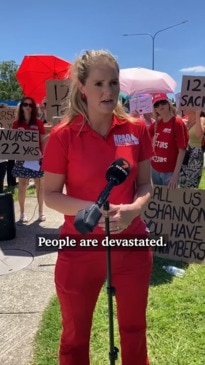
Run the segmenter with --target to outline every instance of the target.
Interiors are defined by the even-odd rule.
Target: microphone
[[[96,203],[78,212],[75,218],[74,223],[76,230],[82,234],[86,234],[92,232],[102,215],[100,209],[104,204],[106,202],[113,187],[120,184],[124,182],[129,174],[130,170],[130,165],[128,161],[123,158],[119,158],[112,163],[109,167],[106,172],[106,178],[108,183],[103,190],[99,196]]]

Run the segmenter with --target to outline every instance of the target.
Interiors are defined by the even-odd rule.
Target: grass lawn
[[[195,264],[189,265],[155,257],[150,288],[149,300],[147,313],[148,337],[148,346],[151,365],[205,365],[205,292],[204,288],[205,274],[204,266]],[[36,338],[34,348],[34,357],[33,362],[29,365],[57,365],[58,361],[58,350],[61,327],[60,313],[58,303],[56,297],[54,297],[45,311]],[[91,342],[91,365],[105,365],[109,364],[108,310],[106,288],[103,286],[94,315]],[[185,269],[187,274],[182,278],[172,277],[162,270],[162,266],[169,263]],[[114,305],[115,344],[119,349],[119,338],[117,328],[117,324]],[[205,170],[200,185],[200,189],[205,189]],[[121,364],[119,355],[116,365]],[[133,359],[133,365],[137,364]]]
[[[202,178],[201,179],[199,188],[201,189],[205,189],[205,167],[203,170]]]
[[[148,346],[151,365],[204,365],[205,349],[205,293],[204,289],[205,271],[203,266],[194,264],[190,265],[185,268],[186,274],[183,278],[171,277],[162,270],[163,263],[172,262],[155,257],[151,283],[147,315],[148,331]],[[44,313],[40,327],[36,337],[34,359],[31,365],[57,365],[59,337],[60,337],[60,314],[57,299],[54,297],[50,304]],[[91,364],[100,365],[107,365],[109,362],[108,354],[109,348],[108,325],[108,310],[106,288],[104,287],[101,292],[94,315],[91,342]],[[119,339],[116,318],[114,314],[115,332],[115,344],[119,349]],[[185,267],[185,265],[174,262],[179,267]],[[120,355],[115,364],[120,364]],[[133,365],[138,364],[133,361]]]
[[[18,199],[18,188],[16,187],[12,189],[8,189],[7,186],[4,190],[4,194],[5,193],[11,192],[13,196],[14,201],[17,201]],[[27,188],[26,193],[26,197],[32,197],[30,196],[34,197],[36,194],[36,190],[34,185],[29,185]]]

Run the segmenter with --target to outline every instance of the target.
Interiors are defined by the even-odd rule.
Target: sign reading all
[[[172,259],[190,263],[196,263],[205,264],[205,190],[187,189],[182,189],[178,188],[174,190],[169,189],[165,186],[156,186],[154,188],[153,194],[144,211],[143,218],[146,222],[151,234],[157,237],[161,236],[166,237],[166,246],[154,248],[154,254],[160,257]]]

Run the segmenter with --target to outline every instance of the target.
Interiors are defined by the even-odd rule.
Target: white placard
[[[139,113],[140,114],[152,113],[153,109],[152,102],[152,96],[148,94],[144,94],[146,95],[137,95],[129,100],[130,106],[130,113],[132,113],[137,110]]]
[[[132,97],[129,101],[129,106],[130,114],[134,113],[137,109],[137,97]]]
[[[179,108],[181,93],[180,92],[176,94],[175,93],[176,106],[177,110]]]

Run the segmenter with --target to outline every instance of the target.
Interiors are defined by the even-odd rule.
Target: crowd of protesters
[[[137,110],[131,113],[135,117],[139,117],[143,118],[149,130],[153,142],[154,154],[151,160],[152,178],[154,184],[159,185],[165,185],[171,188],[199,188],[203,170],[204,164],[205,138],[205,114],[199,110],[195,110],[187,108],[183,112],[178,111],[174,102],[169,99],[166,94],[157,93],[152,96],[153,112],[140,115]],[[129,102],[125,101],[126,109],[129,108]]]
[[[151,170],[153,183],[159,185],[165,185],[171,188],[181,187],[182,188],[199,188],[200,182],[202,175],[204,164],[205,114],[196,110],[187,109],[182,112],[178,112],[175,104],[168,98],[166,94],[157,93],[152,96],[153,112],[142,114],[140,115],[137,110],[130,115],[136,118],[141,118],[145,123],[152,139],[154,153],[151,159]],[[0,195],[5,191],[5,178],[7,183],[7,191],[13,191],[17,186],[20,211],[20,221],[25,224],[28,220],[25,211],[25,199],[27,186],[30,180],[34,179],[36,188],[39,207],[39,220],[44,221],[46,218],[43,211],[43,172],[40,168],[38,172],[23,168],[23,161],[17,162],[10,160],[0,159]],[[43,143],[43,138],[45,139],[45,130],[44,126],[47,122],[46,108],[47,104],[46,98],[43,99],[41,104],[36,104],[32,98],[27,97],[22,99],[17,106],[16,119],[13,125],[13,129],[33,129],[38,128],[41,138],[40,146],[42,153]],[[124,110],[129,114],[129,101],[121,99]],[[1,103],[0,108],[8,106]],[[27,172],[22,175],[23,170]]]
[[[129,102],[123,105],[118,101],[120,91],[119,74],[119,66],[114,56],[105,51],[88,51],[76,60],[72,66],[72,79],[69,106],[64,120],[54,127],[49,137],[45,137],[45,125],[48,121],[46,112],[47,102],[45,98],[39,107],[31,96],[27,95],[20,101],[12,128],[16,130],[38,131],[41,156],[38,162],[39,167],[34,169],[23,161],[12,161],[0,160],[0,194],[4,192],[4,183],[6,172],[8,185],[15,187],[18,183],[18,198],[20,213],[19,221],[24,224],[28,222],[25,207],[26,192],[29,181],[34,179],[37,194],[39,222],[45,221],[44,202],[51,209],[64,215],[64,222],[60,231],[60,238],[78,234],[75,224],[75,218],[79,211],[93,206],[105,184],[105,175],[108,167],[116,158],[122,157],[130,162],[130,173],[123,186],[119,185],[110,194],[109,210],[101,208],[102,215],[91,234],[106,234],[106,218],[110,217],[110,235],[123,234],[148,237],[146,224],[141,216],[148,200],[151,198],[153,185],[164,185],[171,189],[182,188],[198,188],[202,174],[203,164],[203,153],[202,142],[205,131],[205,119],[200,111],[184,110],[182,116],[165,94],[159,93],[152,95],[153,112],[140,115],[138,111],[129,114]],[[79,251],[59,250],[55,270],[55,282],[62,318],[62,330],[59,354],[59,365],[89,365],[89,345],[94,309],[101,289],[106,279],[106,258],[103,250],[89,252]],[[122,363],[126,365],[132,365],[134,357],[140,365],[149,365],[147,350],[146,323],[146,312],[150,279],[152,268],[152,251],[150,246],[143,250],[116,251],[113,255],[112,276],[116,290],[117,316],[119,328]],[[114,139],[117,136],[131,136],[130,140],[124,144]],[[9,175],[13,180],[9,182]]]

